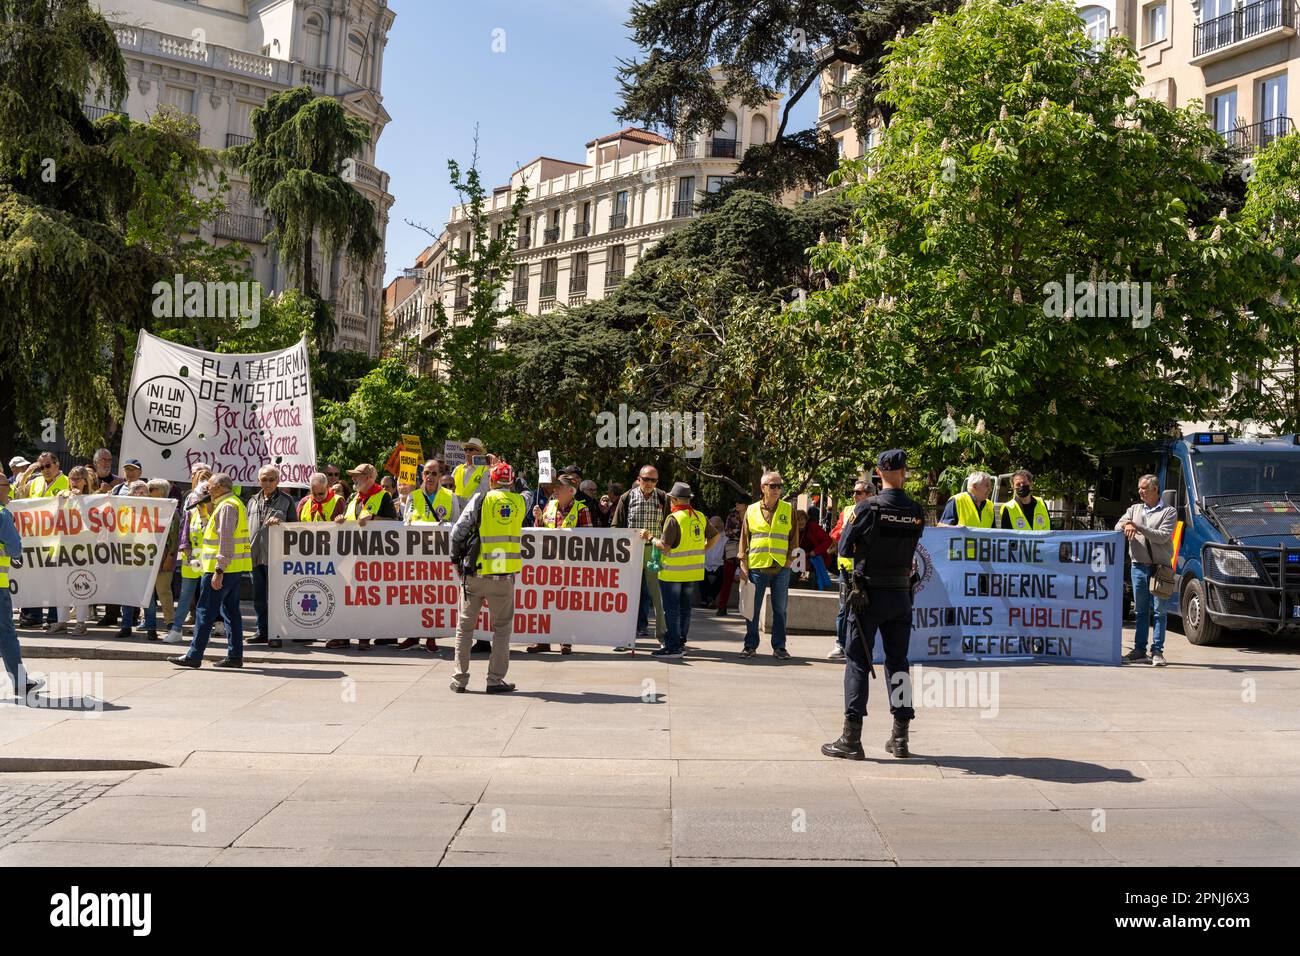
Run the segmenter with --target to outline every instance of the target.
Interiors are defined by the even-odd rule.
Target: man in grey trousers
[[[1140,502],[1131,506],[1117,522],[1115,529],[1123,532],[1128,540],[1131,563],[1131,581],[1136,619],[1134,648],[1121,659],[1126,663],[1148,663],[1155,666],[1165,666],[1163,653],[1168,605],[1177,595],[1162,598],[1152,593],[1151,587],[1161,567],[1170,575],[1173,552],[1172,538],[1177,522],[1176,508],[1162,504],[1159,480],[1155,475],[1147,474],[1139,479]],[[1147,650],[1148,627],[1151,629],[1151,649]]]

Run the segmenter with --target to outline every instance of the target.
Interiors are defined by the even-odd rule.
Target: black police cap
[[[906,468],[906,452],[900,449],[893,449],[881,453],[877,459],[876,465],[882,471],[896,471]]]

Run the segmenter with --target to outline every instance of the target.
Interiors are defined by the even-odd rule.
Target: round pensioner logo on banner
[[[307,578],[294,583],[288,590],[285,597],[285,612],[288,618],[302,628],[312,628],[320,626],[329,621],[335,610],[336,601],[334,593],[326,583],[316,578]]]
[[[80,601],[88,601],[97,591],[97,580],[95,574],[87,569],[77,569],[70,574],[67,580],[67,588],[72,597]]]
[[[159,375],[142,382],[132,397],[132,413],[136,427],[143,436],[158,445],[167,446],[181,442],[193,431],[197,418],[197,400],[190,385],[181,379],[173,376]]]
[[[918,542],[914,555],[914,561],[919,577],[914,593],[920,593],[926,586],[934,574],[934,565],[932,557],[926,548]]]

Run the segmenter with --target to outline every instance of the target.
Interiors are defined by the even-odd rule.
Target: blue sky
[[[480,169],[488,187],[504,184],[512,171],[540,154],[583,162],[586,141],[622,128],[611,114],[618,104],[617,59],[638,53],[624,26],[631,0],[389,0],[396,17],[385,52],[382,94],[392,119],[380,139],[377,164],[391,174],[390,190],[395,197],[387,233],[386,282],[411,265],[430,239],[405,223],[409,219],[439,230],[457,196],[449,185],[446,162],[453,157],[467,167],[472,151],[474,127],[479,124]],[[790,129],[806,128],[815,121],[814,98],[810,92],[793,114]],[[493,52],[494,38],[504,41],[504,52]]]

